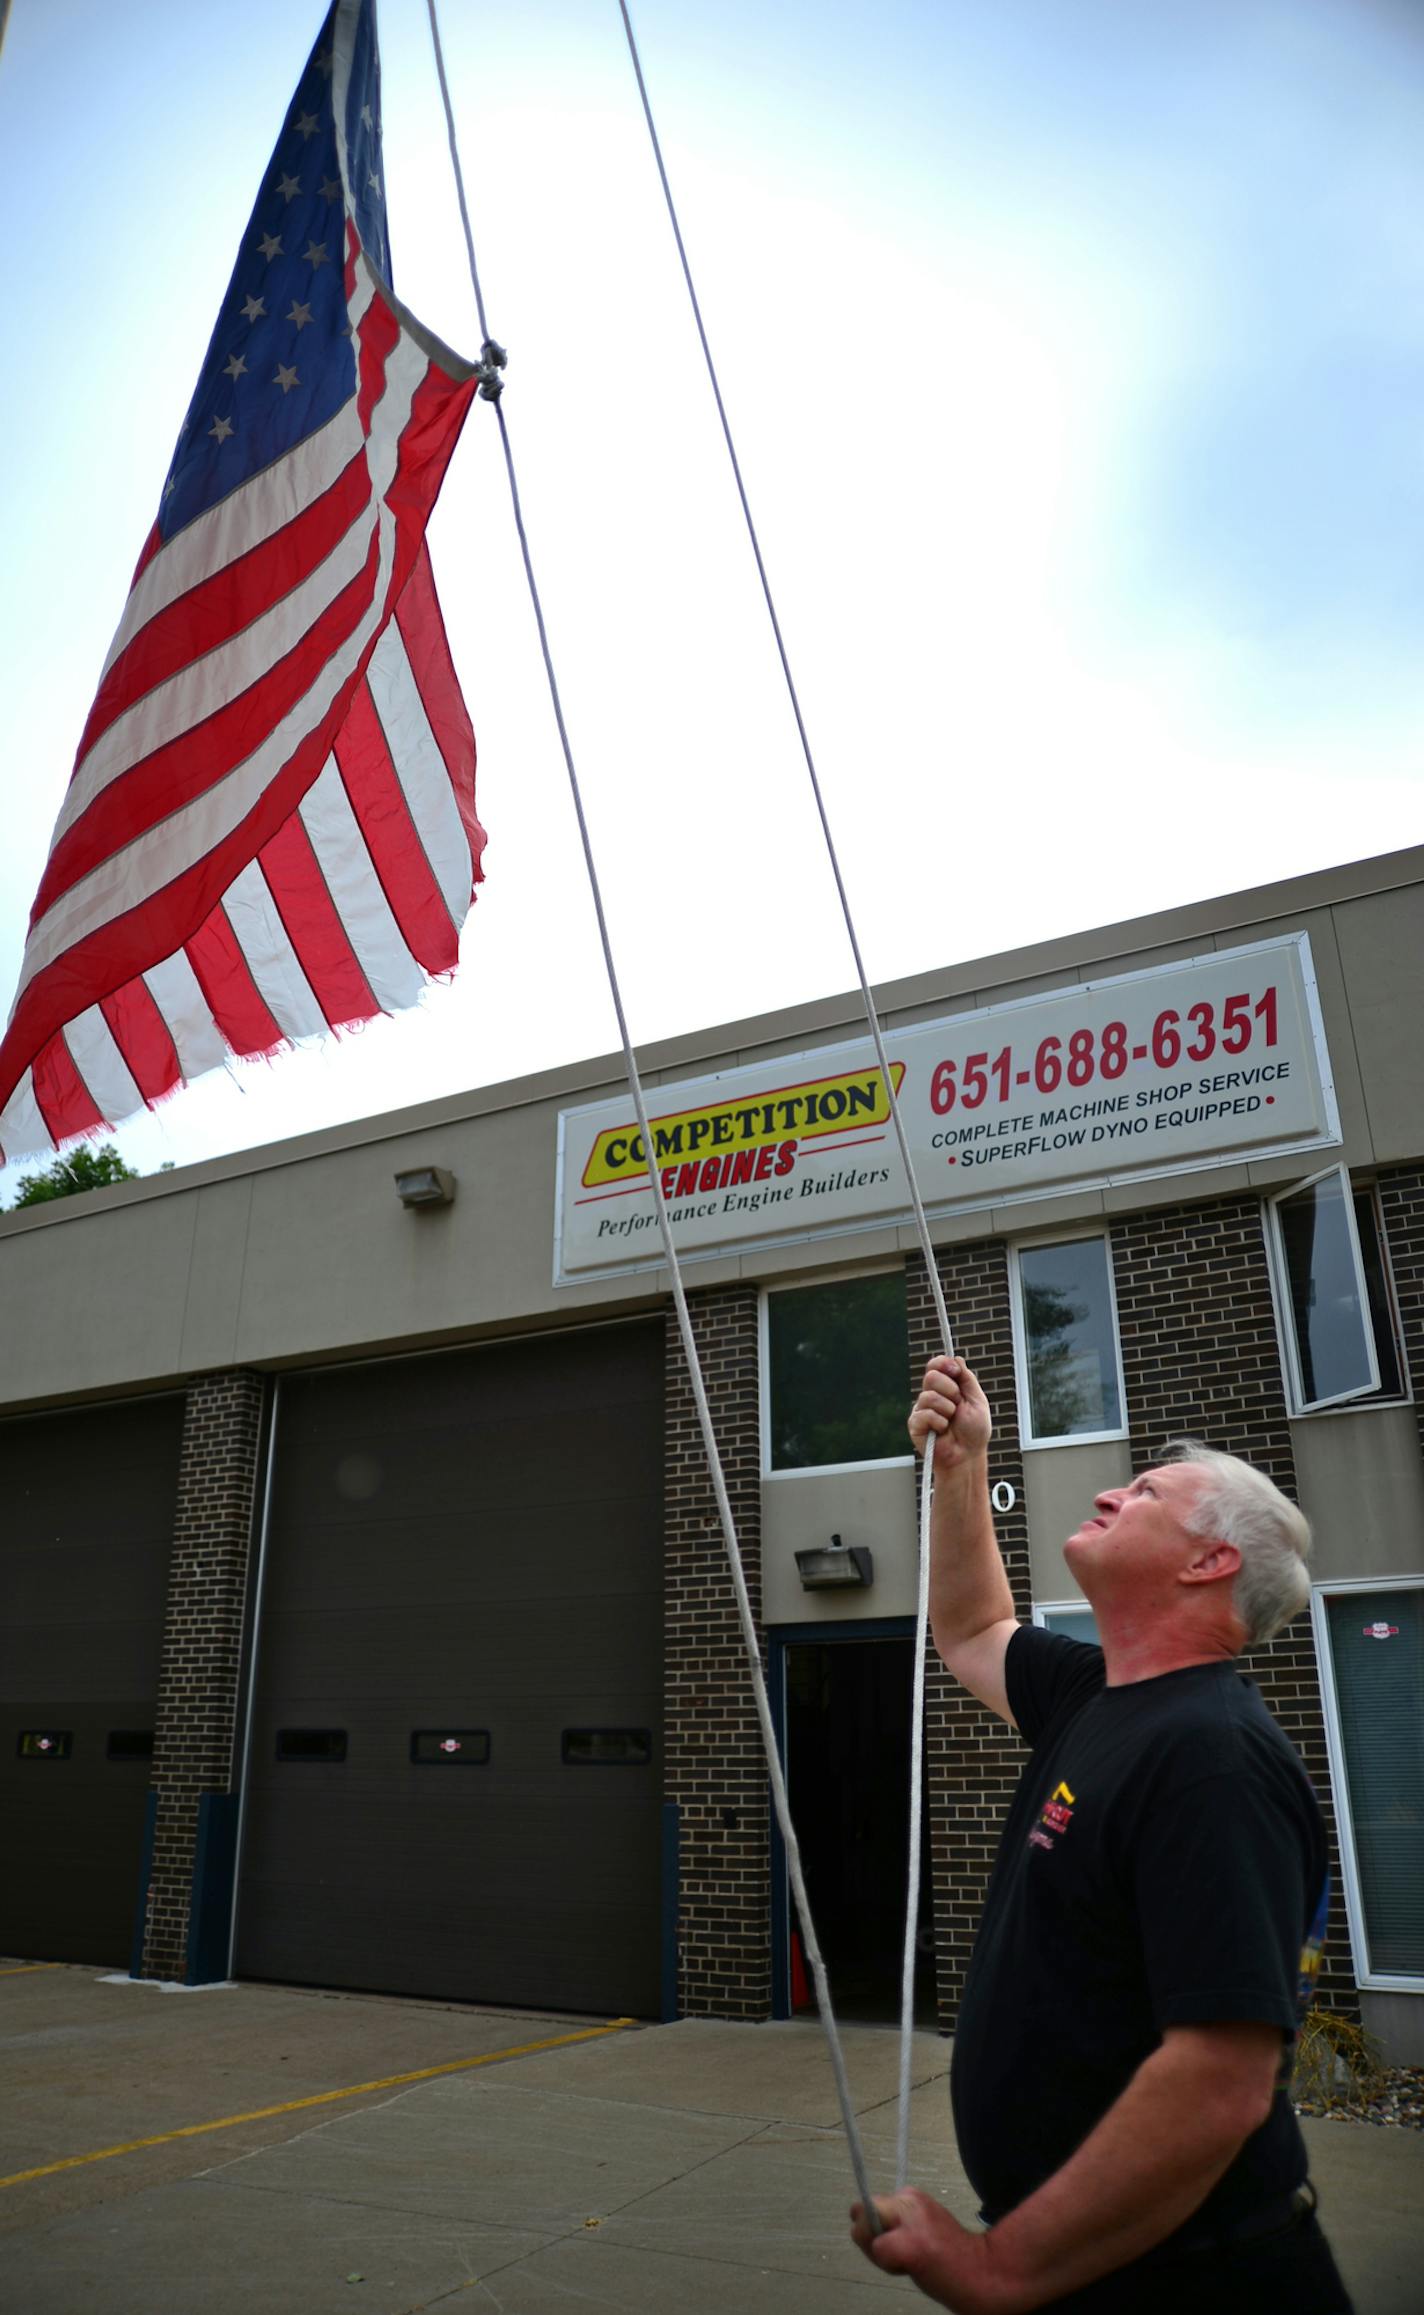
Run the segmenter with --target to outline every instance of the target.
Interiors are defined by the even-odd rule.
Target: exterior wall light
[[[400,1202],[409,1209],[449,1205],[453,1200],[456,1186],[454,1176],[446,1169],[435,1166],[414,1169],[397,1173],[394,1178]]]
[[[873,1581],[872,1553],[868,1547],[844,1546],[840,1534],[833,1534],[829,1546],[798,1550],[795,1555],[802,1587],[808,1591],[827,1588],[869,1587]]]

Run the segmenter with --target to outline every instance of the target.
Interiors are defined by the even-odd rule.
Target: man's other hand
[[[973,1373],[961,1359],[942,1356],[931,1361],[925,1372],[923,1386],[907,1421],[916,1456],[922,1455],[927,1434],[935,1434],[934,1464],[937,1475],[944,1476],[972,1458],[986,1456],[992,1435],[992,1415],[986,1398]]]
[[[925,2295],[958,2315],[1009,2315],[1013,2297],[1000,2294],[992,2268],[988,2235],[967,2230],[941,2204],[915,2188],[875,2200],[883,2231],[873,2235],[862,2204],[852,2206],[852,2239],[876,2267],[888,2274],[907,2274]]]

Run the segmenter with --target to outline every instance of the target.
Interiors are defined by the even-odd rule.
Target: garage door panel
[[[48,1959],[126,1966],[130,1956],[151,1762],[106,1757],[110,1731],[151,1731],[154,1725],[166,1587],[176,1505],[184,1401],[172,1396],[0,1421],[0,1819],[6,1836],[0,1882],[0,1949]],[[16,1748],[24,1730],[68,1733],[69,1758],[21,1759]]]
[[[640,1678],[660,1643],[661,1603],[636,1594],[566,1600],[555,1594],[538,1602],[538,1653],[529,1647],[533,1600],[492,1602],[478,1613],[444,1608],[437,1595],[413,1605],[392,1597],[299,1612],[273,1634],[265,1676],[287,1686],[293,1703],[282,1708],[289,1719],[296,1702],[327,1705],[357,1694],[370,1700],[433,1692],[465,1695],[467,1711],[484,1698],[563,1692],[575,1681],[584,1689],[596,1664],[602,1691],[615,1691],[625,1679]]]
[[[451,1514],[415,1514],[407,1507],[376,1520],[320,1522],[303,1507],[302,1560],[285,1581],[284,1598],[289,1613],[307,1607],[326,1612],[336,1591],[353,1606],[385,1603],[395,1596],[414,1604],[434,1601],[477,1608],[499,1599],[526,1600],[532,1574],[556,1582],[565,1596],[596,1596],[610,1588],[607,1559],[591,1553],[585,1540],[591,1523],[600,1534],[625,1528],[640,1535],[658,1521],[661,1491],[629,1488],[626,1473],[617,1491],[584,1501],[580,1520],[527,1503],[519,1513],[499,1522],[461,1503]]]
[[[660,1977],[663,1333],[660,1322],[300,1378],[283,1385],[239,1904],[238,1967],[247,1974],[549,2007],[655,2011]],[[590,1768],[563,1760],[563,1730],[578,1726],[647,1730],[653,1758],[640,1767]],[[410,1760],[414,1731],[488,1731],[489,1763]],[[343,1730],[344,1761],[278,1759],[280,1730]]]

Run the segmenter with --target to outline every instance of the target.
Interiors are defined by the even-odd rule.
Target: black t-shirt
[[[1318,1806],[1298,1758],[1250,1683],[1229,1663],[1202,1665],[1107,1689],[1102,1650],[1026,1625],[1011,1638],[1006,1657],[1007,1701],[1032,1753],[1010,1809],[970,1966],[953,2054],[951,2089],[960,2155],[990,2220],[999,2219],[1065,2163],[1172,2026],[1258,2020],[1294,2034],[1302,1969],[1319,1937],[1328,1855]],[[1188,2242],[1292,2190],[1307,2174],[1305,2149],[1285,2087],[1278,2086],[1271,2113],[1174,2241]]]

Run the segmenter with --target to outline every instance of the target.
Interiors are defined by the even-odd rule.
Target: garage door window
[[[141,1730],[112,1730],[108,1732],[106,1742],[106,1758],[113,1760],[152,1760],[154,1749],[154,1733],[151,1729]]]
[[[343,1729],[306,1729],[291,1728],[278,1730],[275,1755],[280,1762],[325,1763],[344,1762],[347,1752],[347,1732]]]
[[[648,1765],[652,1760],[651,1733],[645,1729],[565,1729],[562,1738],[562,1760],[569,1765],[598,1766]]]
[[[72,1745],[72,1732],[56,1730],[28,1730],[20,1732],[17,1747],[18,1756],[25,1760],[66,1760],[70,1757]]]

